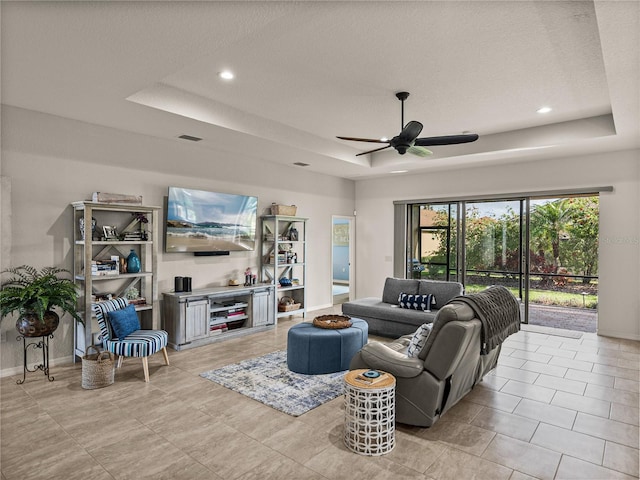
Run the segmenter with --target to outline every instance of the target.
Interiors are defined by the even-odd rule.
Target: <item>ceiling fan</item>
[[[389,140],[383,139],[372,139],[351,137],[337,136],[337,138],[345,140],[387,144],[386,146],[363,152],[356,155],[357,156],[363,155],[383,150],[392,146],[401,156],[407,152],[421,157],[425,157],[433,153],[424,147],[429,146],[434,146],[467,143],[475,141],[479,138],[477,134],[468,134],[428,137],[417,138],[424,126],[418,121],[410,121],[404,126],[404,101],[411,95],[407,92],[397,92],[396,97],[402,102],[401,113],[401,121],[402,131],[396,136]]]

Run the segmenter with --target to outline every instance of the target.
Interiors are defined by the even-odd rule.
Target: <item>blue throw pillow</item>
[[[139,319],[133,304],[129,304],[123,309],[108,312],[108,319],[111,325],[115,337],[121,340],[135,331],[140,329],[140,324]]]
[[[431,311],[431,306],[433,302],[433,295],[430,294],[426,295],[415,295],[411,294],[401,293],[398,299],[398,303],[401,308],[404,308],[424,311],[429,312]]]

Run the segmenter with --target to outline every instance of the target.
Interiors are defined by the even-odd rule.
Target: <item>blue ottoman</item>
[[[368,341],[368,325],[366,321],[351,317],[352,326],[344,329],[325,329],[317,327],[307,322],[293,325],[288,332],[287,357],[288,368],[293,372],[312,375],[323,374],[348,370],[351,359]]]

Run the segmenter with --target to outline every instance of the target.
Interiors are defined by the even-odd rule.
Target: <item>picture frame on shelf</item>
[[[105,225],[104,227],[103,225],[103,235],[105,240],[110,241],[114,241],[118,240],[117,230],[115,226],[109,226]]]
[[[295,228],[291,228],[289,231],[289,240],[292,241],[298,241],[299,237],[299,234],[297,229]]]

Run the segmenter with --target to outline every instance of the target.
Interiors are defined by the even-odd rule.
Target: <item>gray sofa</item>
[[[396,379],[396,422],[425,427],[429,427],[469,392],[497,363],[502,343],[507,337],[520,329],[520,303],[505,287],[493,286],[482,292],[457,298],[439,310],[433,323],[412,335],[403,336],[389,343],[373,341],[365,345],[351,360],[350,369],[376,369],[392,373]]]
[[[457,282],[426,280],[387,278],[383,289],[382,298],[370,297],[348,302],[342,305],[343,314],[367,321],[370,334],[393,338],[397,338],[403,335],[412,334],[421,324],[433,322],[439,309],[455,297],[463,294],[463,285]],[[402,308],[398,305],[398,300],[401,293],[416,295],[432,294],[436,300],[429,311],[425,311]]]

